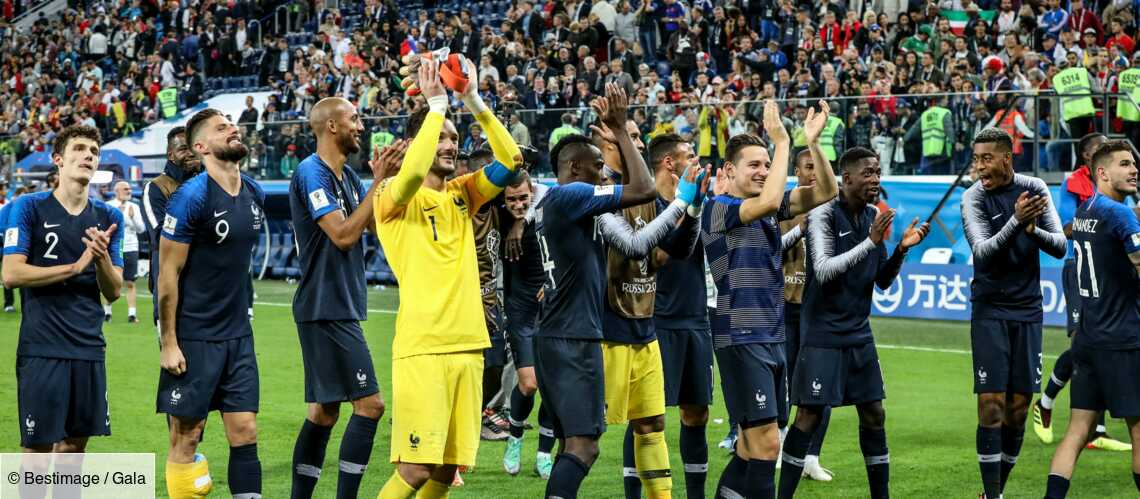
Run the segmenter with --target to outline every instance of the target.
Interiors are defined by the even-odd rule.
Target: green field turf
[[[892,319],[873,320],[887,386],[887,423],[893,495],[902,498],[974,498],[981,490],[975,451],[976,412],[972,386],[968,328],[962,323]],[[254,326],[261,378],[261,411],[259,417],[259,449],[264,475],[263,497],[270,499],[289,497],[292,448],[305,411],[300,351],[290,309],[294,286],[279,282],[259,282]],[[155,390],[159,369],[155,334],[151,323],[149,298],[139,299],[141,324],[127,325],[124,299],[115,304],[115,322],[107,329],[107,368],[113,436],[91,440],[90,452],[155,452],[159,497],[166,497],[162,471],[168,439],[164,417],[154,414]],[[837,409],[823,451],[822,463],[836,473],[833,483],[801,482],[799,497],[820,498],[867,497],[866,477],[857,439],[857,420],[853,408]],[[454,492],[453,497],[541,497],[545,482],[531,475],[538,432],[526,435],[522,474],[511,478],[501,470],[503,442],[483,442],[476,471],[465,476],[468,485]],[[1082,456],[1069,497],[1136,497],[1128,454],[1088,451]],[[14,368],[19,315],[0,313],[0,444],[0,452],[18,452],[19,442]],[[364,325],[386,399],[390,391],[390,347],[397,300],[394,288],[369,292],[370,320]],[[1041,497],[1054,447],[1041,444],[1029,429],[1019,462],[1006,491],[1006,498]],[[601,456],[583,485],[581,498],[621,498],[621,428],[613,428],[603,437]],[[218,416],[212,415],[201,451],[210,459],[215,485],[212,497],[228,497],[226,481],[227,447]],[[384,417],[360,497],[374,498],[393,468],[387,463],[389,420]],[[709,430],[710,456],[709,498],[728,455],[715,446],[727,430],[718,387]],[[332,499],[336,489],[337,451],[350,408],[346,405],[328,448],[323,477],[315,496]],[[675,410],[669,410],[667,428],[674,472],[674,497],[684,497],[682,466],[676,445],[679,420]],[[1062,331],[1050,329],[1045,334],[1046,375],[1067,341]],[[1058,441],[1067,421],[1067,410],[1058,410],[1055,419]],[[1110,434],[1127,439],[1122,423],[1110,422]],[[1067,389],[1056,407],[1068,408]]]

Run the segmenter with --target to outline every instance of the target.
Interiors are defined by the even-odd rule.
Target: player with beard
[[[811,211],[808,216],[806,283],[801,314],[800,345],[796,369],[789,383],[797,410],[795,422],[789,429],[784,448],[779,497],[792,498],[804,469],[804,458],[826,408],[855,405],[859,419],[859,442],[866,466],[871,498],[889,498],[889,456],[885,431],[884,384],[869,320],[874,287],[889,288],[900,271],[908,249],[922,242],[930,228],[925,223],[919,228],[917,217],[909,226],[895,250],[888,258],[884,237],[894,218],[894,210],[880,212],[875,205],[879,197],[881,171],[876,153],[868,149],[857,147],[846,151],[838,160],[844,183],[837,198]],[[820,170],[832,168],[824,156],[813,154],[813,164],[819,163]]]
[[[627,497],[640,497],[643,484],[651,498],[670,495],[672,484],[667,445],[664,438],[665,384],[660,349],[652,319],[657,285],[656,276],[660,261],[653,250],[660,244],[665,255],[683,259],[689,256],[697,242],[700,204],[693,201],[703,200],[703,193],[697,192],[695,196],[678,198],[659,210],[655,202],[624,208],[620,214],[608,213],[598,217],[598,229],[608,247],[606,307],[603,319],[603,357],[606,374],[607,424],[627,423],[623,450],[623,479]],[[621,127],[612,127],[601,121],[591,127],[593,144],[602,151],[608,178],[604,184],[622,182],[624,172],[631,168],[643,168],[645,147],[635,122],[627,119]],[[627,134],[639,154],[626,160],[617,144],[616,132]],[[689,174],[686,182],[700,184],[705,175],[694,166],[690,169],[680,169],[681,176]]]
[[[293,313],[300,341],[305,375],[305,399],[309,409],[293,450],[292,498],[310,498],[319,479],[331,430],[338,420],[342,401],[352,403],[352,413],[340,445],[337,498],[355,498],[372,450],[377,423],[384,411],[378,381],[360,322],[367,319],[367,289],[364,254],[360,240],[365,230],[374,223],[372,203],[368,202],[377,192],[386,170],[401,159],[406,147],[401,140],[377,151],[370,165],[374,180],[367,193],[354,169],[345,165],[348,157],[360,151],[359,135],[365,130],[355,107],[345,99],[335,97],[319,100],[310,113],[310,126],[317,139],[317,151],[299,164],[290,182],[290,207],[302,270],[293,302]]]
[[[1040,383],[1043,314],[1040,281],[1040,252],[1044,251],[1056,258],[1063,258],[1066,250],[1065,237],[1046,185],[1039,179],[1014,173],[1012,162],[1012,138],[1000,129],[986,128],[974,138],[972,160],[979,179],[962,196],[961,205],[964,231],[972,252],[974,276],[971,285],[971,338],[975,392],[978,396],[978,427],[976,433],[976,446],[985,498],[999,498],[1020,452],[1030,402]]]
[[[1140,428],[1140,393],[1137,382],[1140,377],[1140,337],[1135,326],[1140,320],[1140,298],[1136,295],[1140,284],[1140,223],[1133,212],[1125,203],[1125,197],[1137,193],[1137,164],[1130,145],[1123,141],[1108,141],[1094,153],[1091,167],[1096,179],[1097,193],[1079,207],[1072,221],[1073,248],[1078,264],[1076,271],[1081,319],[1073,341],[1072,352],[1075,362],[1069,427],[1053,458],[1047,483],[1046,499],[1065,498],[1080,453],[1103,411],[1110,411],[1112,416],[1126,419],[1133,445],[1132,474],[1136,488],[1140,490]]]
[[[505,216],[512,219],[512,232],[521,231],[518,236],[508,235],[504,255],[503,293],[506,316],[505,326],[512,359],[518,375],[518,383],[510,393],[509,434],[503,460],[504,470],[511,475],[519,473],[521,466],[522,441],[526,422],[534,407],[538,385],[535,373],[534,344],[539,308],[538,293],[545,281],[535,228],[533,207],[536,202],[537,188],[526,172],[520,172],[515,180],[504,189]],[[555,443],[549,411],[543,403],[538,414],[539,438],[534,471],[543,479],[549,478],[553,463],[551,452]]]
[[[400,300],[392,351],[392,437],[390,458],[397,468],[380,492],[379,499],[428,498],[446,497],[458,466],[474,466],[478,446],[482,397],[483,350],[490,346],[480,296],[477,258],[471,217],[509,184],[522,160],[520,148],[479,96],[475,85],[468,85],[461,101],[487,133],[496,160],[489,166],[449,181],[445,179],[454,171],[459,138],[453,123],[445,117],[449,98],[439,75],[439,63],[416,56],[416,83],[428,103],[408,119],[407,133],[414,137],[397,176],[385,180],[380,191],[373,199],[377,232],[399,283]],[[470,81],[478,81],[475,65],[463,58],[462,63]]]
[[[186,181],[170,200],[163,226],[160,254],[162,258],[158,289],[161,336],[161,370],[156,403],[157,411],[171,416],[170,445],[166,466],[167,491],[172,499],[203,497],[213,488],[206,460],[194,456],[207,413],[219,409],[230,447],[228,477],[231,494],[236,498],[253,499],[261,498],[261,467],[257,451],[256,415],[259,403],[259,377],[248,310],[251,306],[248,274],[252,248],[256,244],[263,222],[264,192],[254,180],[240,173],[238,164],[248,153],[239,129],[214,108],[197,112],[187,123],[186,139],[204,164],[206,171]]]
[[[781,222],[781,244],[783,251],[783,269],[784,281],[786,350],[789,382],[793,379],[797,363],[801,342],[800,326],[801,322],[801,308],[804,290],[807,280],[806,268],[807,264],[806,227],[807,214],[802,214],[790,220]],[[831,410],[830,406],[824,406],[819,421],[806,454],[803,459],[803,472],[808,478],[819,481],[832,481],[833,473],[819,464],[819,458],[823,441],[830,421]],[[797,186],[812,186],[815,180],[815,161],[810,150],[806,149],[797,153],[796,164]],[[786,436],[788,420],[780,421],[782,442]],[[823,158],[824,162],[830,167],[830,163]]]
[[[153,297],[157,297],[157,286],[160,267],[160,258],[159,251],[161,236],[162,222],[165,218],[168,201],[182,183],[198,174],[201,170],[201,161],[188,144],[183,126],[176,126],[167,133],[167,160],[163,173],[144,184],[142,199],[145,228],[150,250],[149,261],[150,271],[148,277],[148,288]],[[153,299],[153,316],[156,326],[159,318],[158,299]]]
[[[711,320],[714,346],[722,382],[722,389],[731,424],[740,427],[735,452],[721,476],[717,491],[723,495],[737,494],[747,497],[774,497],[776,460],[780,450],[777,419],[786,413],[786,362],[784,344],[782,259],[779,221],[791,219],[836,197],[837,188],[831,168],[819,168],[815,185],[785,191],[791,141],[774,100],[764,105],[764,127],[776,150],[772,160],[765,143],[756,135],[742,134],[729,139],[723,173],[727,178],[727,193],[711,199],[702,216],[702,241],[717,291],[717,308]],[[804,133],[811,148],[816,148],[829,112],[823,101],[819,114],[810,109]]]
[[[51,158],[59,173],[59,184],[51,190],[20,196],[11,208],[9,224],[5,232],[2,271],[4,287],[21,290],[22,313],[16,357],[16,374],[21,446],[24,453],[84,453],[90,437],[110,435],[110,419],[100,296],[111,303],[119,297],[122,280],[123,217],[120,211],[88,195],[89,184],[98,167],[100,154],[100,132],[92,127],[78,125],[65,128],[54,137]],[[71,475],[81,473],[82,456],[55,459],[54,473]],[[59,497],[80,497],[78,488],[56,486],[52,491]],[[46,474],[48,461],[37,459],[22,464]],[[44,497],[46,490],[24,490],[20,497]]]

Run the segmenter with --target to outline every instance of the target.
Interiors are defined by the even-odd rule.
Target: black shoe
[[[104,322],[106,323],[110,323],[112,319],[112,315],[110,314],[105,314],[104,318]]]
[[[136,316],[132,315],[128,317],[128,323],[138,323],[138,320]]]

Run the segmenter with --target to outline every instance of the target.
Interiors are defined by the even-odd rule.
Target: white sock
[[[1052,410],[1054,403],[1054,399],[1043,393],[1040,401],[1041,407],[1048,410]]]
[[[1106,427],[1103,425],[1099,425],[1099,423],[1096,427],[1095,431],[1096,433],[1105,434],[1106,432]]]
[[[809,455],[805,455],[803,468],[806,469],[819,467],[819,456],[813,455],[807,454]]]
[[[137,311],[135,307],[129,307],[128,310],[128,315],[131,316],[135,316],[137,315]]]
[[[110,305],[104,305],[103,307],[105,315],[109,315],[112,314],[112,306]]]

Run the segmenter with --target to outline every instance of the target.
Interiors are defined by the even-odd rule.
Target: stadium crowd
[[[702,157],[718,163],[730,135],[760,129],[761,98],[795,99],[783,110],[789,127],[801,128],[811,98],[828,98],[837,118],[834,148],[861,145],[878,151],[888,172],[946,173],[940,162],[923,161],[924,156],[946,156],[964,164],[970,137],[994,119],[1015,137],[1019,172],[1033,168],[1033,154],[1022,154],[1022,139],[1080,137],[1068,130],[1055,102],[1021,98],[1009,113],[1002,112],[1011,97],[994,91],[1048,92],[1055,74],[1069,67],[1087,67],[1092,93],[1119,91],[1120,75],[1135,63],[1135,5],[1123,1],[1021,2],[1011,0],[876,2],[709,1],[705,0],[494,2],[466,4],[377,0],[334,8],[303,0],[247,2],[121,0],[81,2],[53,19],[41,19],[26,33],[0,25],[3,67],[0,71],[0,130],[13,138],[7,146],[16,157],[42,150],[60,128],[76,122],[99,126],[107,139],[136,131],[163,117],[158,92],[177,87],[183,109],[222,89],[215,79],[239,76],[256,77],[258,87],[273,92],[265,105],[241,116],[244,124],[258,123],[259,134],[247,134],[253,154],[246,166],[267,177],[287,178],[290,144],[302,159],[315,145],[298,139],[289,121],[303,117],[320,98],[337,95],[356,103],[378,144],[402,134],[403,118],[417,108],[398,88],[397,60],[402,53],[447,47],[480,63],[480,92],[506,120],[517,142],[548,152],[555,137],[594,121],[587,104],[610,81],[620,83],[633,99],[634,116],[645,137],[673,131],[694,143]],[[926,149],[917,119],[936,104],[949,111],[943,147]],[[1065,170],[1072,162],[1058,147],[1038,151],[1040,168]],[[480,140],[469,117],[457,123],[466,143]],[[1111,132],[1122,130],[1121,115],[1109,116]],[[961,92],[940,102],[932,93]],[[287,16],[275,17],[277,6],[286,6]]]

